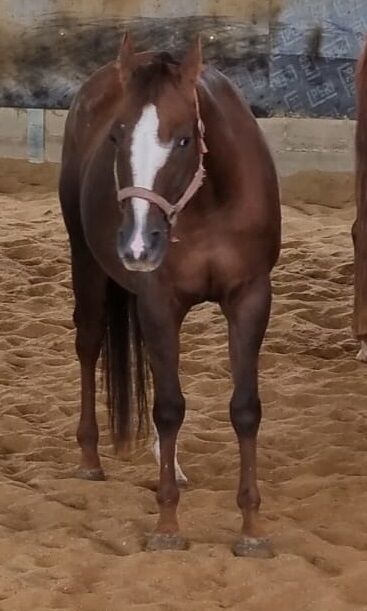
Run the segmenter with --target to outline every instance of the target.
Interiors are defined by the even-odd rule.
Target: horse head
[[[202,67],[202,60],[200,38],[190,48],[180,64],[174,61],[168,53],[148,54],[139,54],[134,51],[131,35],[126,34],[116,62],[122,94],[109,135],[115,145],[114,170],[116,196],[122,213],[117,240],[118,257],[129,271],[153,271],[162,263],[171,238],[171,228],[175,224],[178,214],[199,188],[203,179],[202,155],[204,151],[203,128],[198,108],[197,83]]]

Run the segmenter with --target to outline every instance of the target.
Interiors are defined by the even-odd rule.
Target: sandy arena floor
[[[350,331],[352,299],[352,256],[350,229],[353,216],[353,179],[350,175],[302,174],[283,182],[284,249],[274,277],[274,311],[261,358],[261,390],[264,406],[259,452],[259,471],[265,521],[278,553],[272,561],[235,559],[228,548],[241,524],[234,498],[238,472],[236,443],[228,420],[229,376],[224,322],[215,307],[202,306],[193,312],[184,329],[182,347],[182,378],[188,401],[187,417],[180,439],[180,459],[191,481],[181,498],[181,526],[193,543],[189,552],[142,553],[142,537],[156,522],[156,500],[150,486],[157,473],[150,451],[141,451],[125,462],[112,456],[103,405],[100,410],[102,458],[109,480],[105,483],[82,482],[72,477],[80,455],[74,437],[78,414],[78,368],[73,347],[72,305],[67,244],[55,191],[56,168],[4,160],[0,161],[0,292],[0,425],[0,611],[121,611],[232,610],[259,611],[367,611],[367,367],[355,361],[356,346]]]

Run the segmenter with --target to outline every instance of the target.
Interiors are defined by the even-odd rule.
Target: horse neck
[[[228,199],[232,193],[238,193],[238,186],[242,181],[242,174],[237,161],[238,153],[237,146],[226,122],[225,111],[221,105],[221,100],[214,97],[204,84],[200,84],[198,90],[200,109],[200,114],[205,127],[205,141],[208,151],[205,156],[204,162],[206,171],[207,179],[211,184],[213,188],[213,192],[217,194],[220,199]]]

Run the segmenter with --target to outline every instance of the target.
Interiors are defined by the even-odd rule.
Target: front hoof
[[[82,467],[80,467],[77,472],[76,476],[80,479],[92,481],[105,481],[106,479],[105,475],[102,469],[103,468],[96,468],[90,469]]]
[[[271,543],[268,539],[262,538],[248,537],[244,537],[237,541],[236,541],[232,547],[233,554],[238,557],[245,557],[260,558],[267,559],[275,557],[275,554]]]
[[[189,546],[189,542],[183,537],[179,534],[174,534],[154,533],[148,537],[146,544],[146,551],[156,551],[171,550],[180,551],[187,550]]]

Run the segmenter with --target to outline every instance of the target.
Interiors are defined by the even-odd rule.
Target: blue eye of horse
[[[183,137],[179,139],[178,144],[179,148],[184,148],[188,145],[190,141],[190,137]]]

